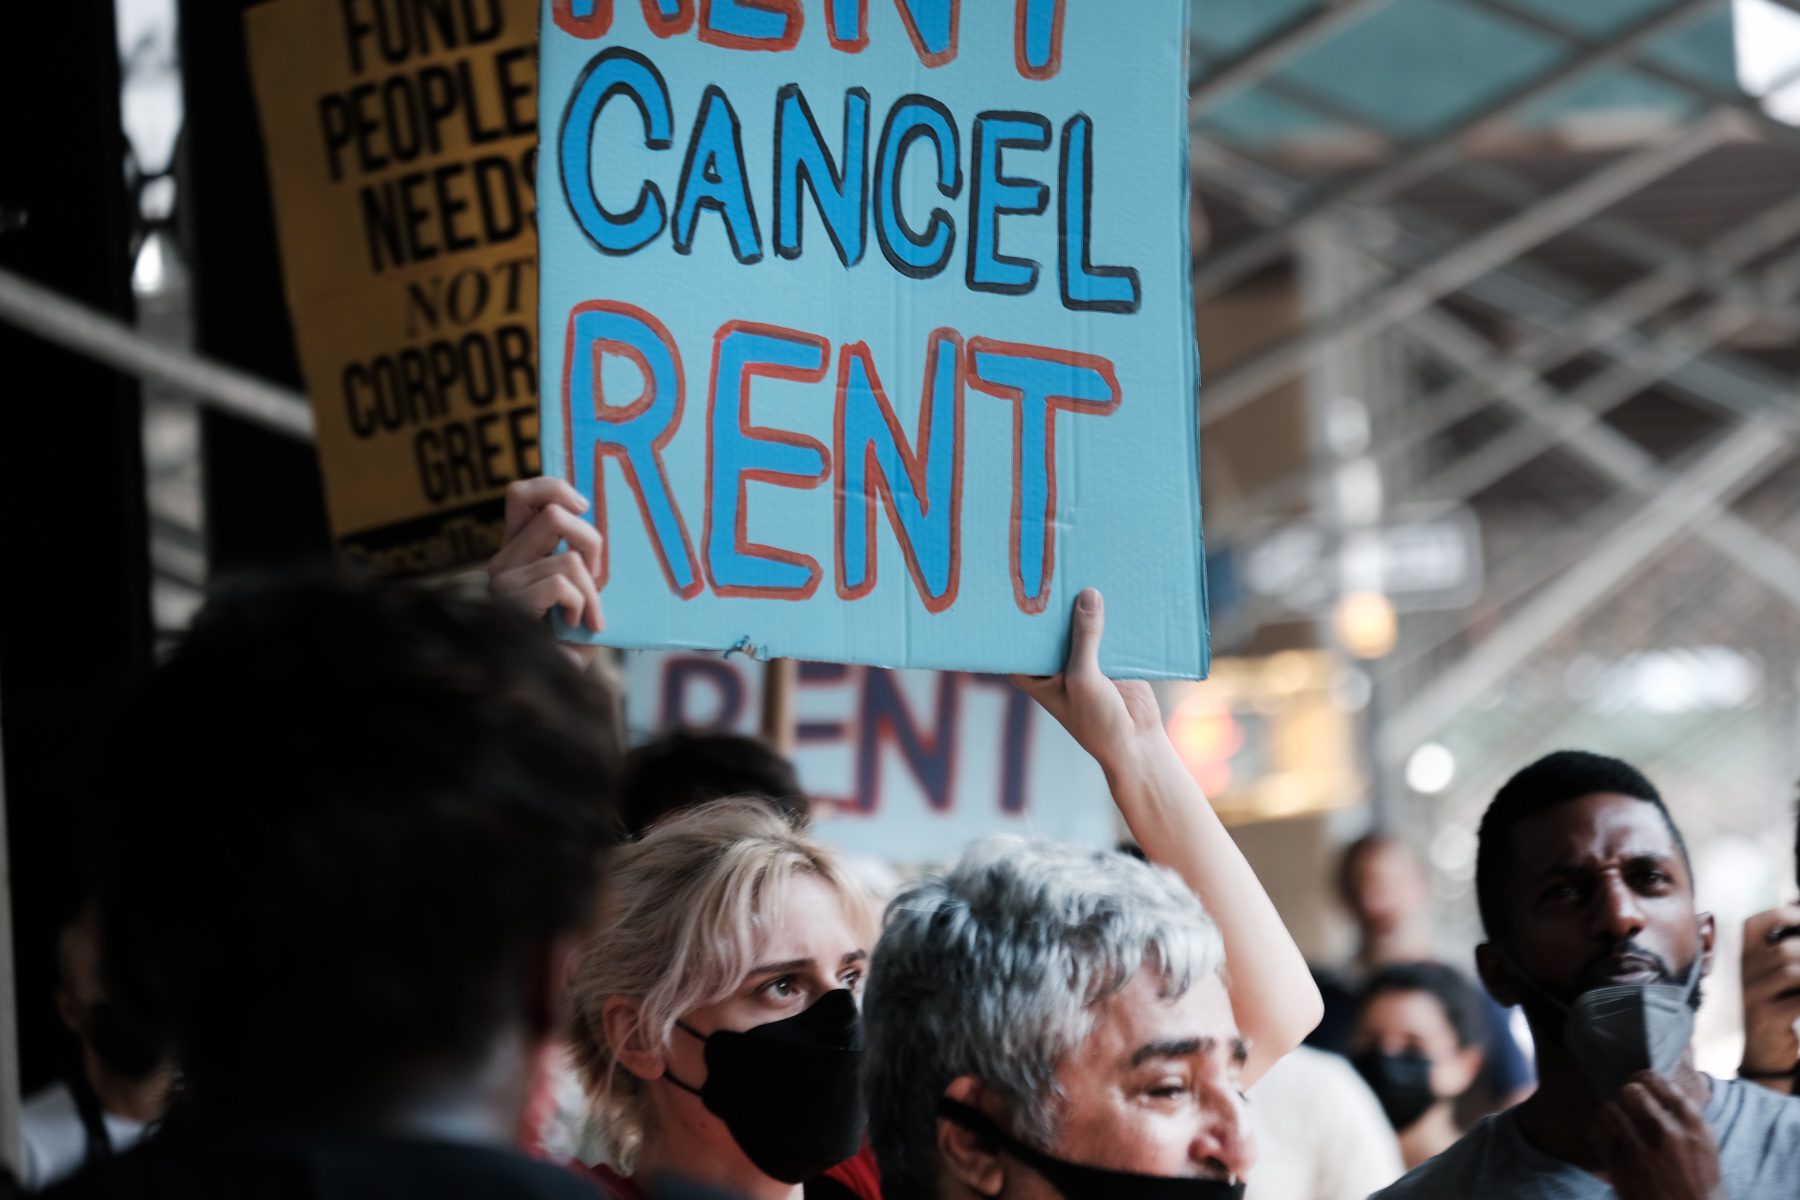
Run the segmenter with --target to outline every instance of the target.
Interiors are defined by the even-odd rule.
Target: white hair
[[[1147,968],[1159,978],[1163,998],[1175,998],[1224,964],[1221,936],[1196,897],[1173,872],[1116,852],[1094,852],[1010,837],[976,842],[946,874],[913,884],[893,901],[871,965],[864,1008],[868,1040],[866,1081],[873,1139],[888,1200],[932,1200],[939,1184],[936,1102],[958,1076],[973,1076],[1000,1098],[1018,1135],[1046,1147],[1053,1142],[1062,1099],[1054,1075],[1063,1058],[1091,1032],[1095,1007]]]

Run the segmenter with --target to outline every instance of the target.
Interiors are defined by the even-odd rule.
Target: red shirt
[[[842,1185],[858,1200],[882,1200],[877,1166],[872,1150],[866,1146],[858,1155],[832,1168],[823,1177]],[[645,1200],[645,1192],[632,1180],[621,1176],[602,1163],[586,1168],[599,1182],[603,1194],[610,1200]]]

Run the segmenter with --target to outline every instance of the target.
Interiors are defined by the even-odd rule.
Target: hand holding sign
[[[1316,1026],[1324,1007],[1309,970],[1267,894],[1170,742],[1150,683],[1107,679],[1099,664],[1105,610],[1100,592],[1090,587],[1078,595],[1071,618],[1068,658],[1064,671],[1049,678],[1014,677],[1014,681],[1058,721],[1102,765],[1118,809],[1149,860],[1176,871],[1201,900],[1219,928],[1232,969],[1228,985],[1231,1004],[1250,1049],[1240,1075],[1245,1088]]]
[[[1111,781],[1138,768],[1134,764],[1149,756],[1158,742],[1166,742],[1159,707],[1151,686],[1146,681],[1113,681],[1100,670],[1099,652],[1105,621],[1103,598],[1098,590],[1088,587],[1078,595],[1070,625],[1070,643],[1066,670],[1050,677],[1013,676],[1013,682],[1053,716],[1101,766]]]
[[[1194,890],[1218,925],[1232,970],[1228,988],[1232,1007],[1250,1047],[1240,1076],[1246,1088],[1317,1025],[1324,1008],[1309,970],[1266,892],[1169,740],[1150,683],[1107,679],[1099,664],[1105,610],[1100,592],[1090,587],[1079,594],[1071,619],[1068,657],[1064,671],[1049,678],[1014,677],[1014,681],[1058,721],[1102,765],[1118,809],[1149,860],[1174,870]]]
[[[598,632],[605,628],[596,583],[600,572],[602,540],[596,529],[579,517],[588,507],[587,501],[563,480],[543,477],[513,483],[506,489],[503,547],[487,565],[490,594],[541,618],[559,607],[566,625]],[[578,647],[583,665],[592,658],[596,647]]]

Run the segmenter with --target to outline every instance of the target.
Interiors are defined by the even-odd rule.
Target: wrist
[[[1159,724],[1149,729],[1134,731],[1101,754],[1094,755],[1111,787],[1128,787],[1156,778],[1173,767],[1184,770],[1164,729]]]
[[[1752,1021],[1740,1061],[1742,1067],[1765,1077],[1792,1074],[1800,1063],[1800,1040],[1796,1039],[1792,1023],[1784,1020],[1778,1024],[1771,1022]]]
[[[1771,1067],[1766,1064],[1760,1064],[1747,1059],[1740,1066],[1737,1073],[1740,1078],[1755,1080],[1792,1079],[1800,1072],[1800,1063],[1790,1063],[1783,1067]]]

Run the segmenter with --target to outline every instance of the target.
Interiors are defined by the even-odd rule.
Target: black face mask
[[[1351,1058],[1351,1063],[1372,1089],[1392,1127],[1398,1132],[1409,1129],[1438,1101],[1431,1083],[1432,1062],[1416,1050],[1396,1055],[1372,1050]]]
[[[859,1083],[864,1033],[853,994],[842,988],[827,994],[798,1015],[740,1032],[721,1030],[705,1036],[678,1021],[678,1028],[702,1041],[708,1078],[698,1089],[668,1074],[670,1082],[700,1097],[706,1108],[724,1122],[741,1150],[759,1170],[773,1179],[790,1184],[806,1182],[860,1152],[867,1122]]]
[[[167,1056],[167,1043],[160,1030],[114,1001],[104,1000],[88,1008],[83,1036],[107,1071],[124,1080],[137,1081],[146,1079],[162,1066]]]
[[[1241,1200],[1246,1185],[1216,1179],[1155,1176],[1079,1164],[1058,1159],[1010,1135],[979,1110],[946,1098],[939,1098],[938,1115],[987,1140],[1043,1177],[1066,1200]]]

